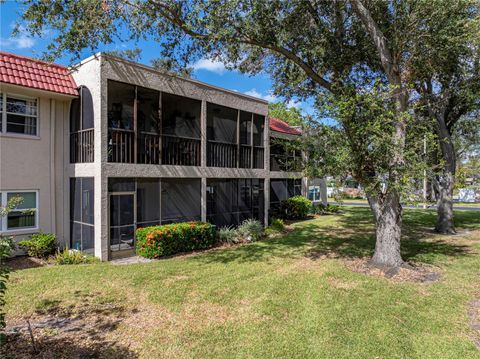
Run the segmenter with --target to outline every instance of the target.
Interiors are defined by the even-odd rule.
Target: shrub
[[[301,196],[294,196],[282,202],[282,211],[286,219],[305,219],[307,216],[312,205],[311,201],[305,197]]]
[[[30,236],[30,239],[19,242],[19,245],[27,250],[27,254],[32,257],[42,258],[54,253],[57,247],[56,242],[56,235],[49,233],[38,233]]]
[[[324,204],[320,203],[316,205],[313,205],[311,209],[311,213],[316,214],[317,214],[338,213],[340,210],[340,206],[338,205],[332,204],[328,204],[325,206]]]
[[[326,212],[329,213],[338,213],[340,210],[340,206],[338,205],[332,204],[328,204],[326,207]]]
[[[220,228],[217,232],[217,238],[220,243],[234,244],[239,242],[240,240],[238,231],[234,228],[230,226],[231,227],[224,227]]]
[[[240,225],[237,229],[237,231],[241,237],[245,240],[250,241],[255,241],[260,239],[264,234],[264,229],[262,225],[258,220],[254,219],[245,219]]]
[[[62,251],[57,251],[54,257],[55,264],[60,265],[88,264],[97,262],[100,260],[95,257],[81,252],[77,250],[72,250],[67,248]]]
[[[141,228],[136,231],[136,247],[138,255],[148,258],[156,258],[194,250],[210,248],[215,244],[216,236],[215,226],[209,223],[201,222],[184,222],[158,226]]]
[[[280,232],[284,230],[285,229],[285,225],[283,220],[278,218],[272,218],[269,227],[270,228],[276,231]]]

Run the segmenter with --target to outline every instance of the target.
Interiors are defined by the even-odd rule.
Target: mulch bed
[[[47,265],[48,263],[44,260],[38,258],[23,256],[19,256],[8,259],[5,264],[12,270],[19,270],[32,268],[41,267]]]
[[[352,271],[368,275],[386,278],[396,282],[432,283],[439,281],[441,277],[441,274],[436,267],[436,271],[431,267],[423,265],[406,263],[400,267],[380,267],[371,264],[369,258],[352,258],[344,261],[345,265]]]

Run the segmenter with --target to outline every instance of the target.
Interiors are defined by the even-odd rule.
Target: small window
[[[19,203],[1,220],[7,223],[2,223],[1,228],[9,230],[16,230],[33,228],[37,228],[37,213],[38,209],[37,200],[37,192],[33,191],[26,192],[3,192],[0,198],[2,201],[2,207],[5,207],[9,201],[15,198],[19,198]]]
[[[37,100],[35,99],[20,98],[9,95],[4,95],[2,101],[2,109],[3,107],[3,101],[6,100],[6,132],[30,135],[37,135]]]

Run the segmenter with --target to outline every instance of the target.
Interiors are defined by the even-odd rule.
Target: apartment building
[[[71,69],[3,53],[1,57],[2,129],[0,140],[0,185],[2,204],[11,196],[20,195],[24,198],[21,207],[2,220],[2,231],[22,236],[39,230],[56,233],[60,241],[73,248],[92,253],[103,260],[134,254],[136,227],[192,220],[210,221],[218,226],[236,225],[247,218],[255,218],[264,223],[268,222],[269,210],[290,196],[306,192],[306,183],[291,165],[300,154],[286,152],[280,143],[301,134],[280,120],[267,118],[268,103],[263,100],[196,81],[163,73],[149,67],[100,53],[86,59]],[[34,213],[35,220],[25,218],[25,213]]]

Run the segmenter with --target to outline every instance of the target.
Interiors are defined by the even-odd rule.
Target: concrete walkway
[[[110,262],[114,265],[125,265],[132,264],[149,263],[155,261],[152,259],[150,259],[138,256],[133,256],[129,257],[115,259]]]

